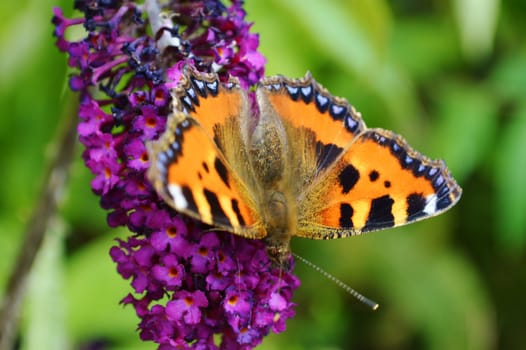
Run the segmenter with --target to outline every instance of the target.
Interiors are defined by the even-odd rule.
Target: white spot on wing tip
[[[174,206],[175,204],[176,209],[186,209],[188,205],[188,203],[182,192],[182,190],[180,186],[171,184],[168,187],[169,194],[170,194],[174,201]]]
[[[426,204],[423,210],[427,215],[432,215],[436,213],[437,211],[437,197],[434,193],[433,195],[428,196],[426,200]]]

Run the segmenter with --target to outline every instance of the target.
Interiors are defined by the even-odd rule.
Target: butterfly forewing
[[[225,125],[230,118],[237,118],[248,113],[249,108],[248,101],[245,90],[241,89],[238,82],[235,78],[231,78],[226,84],[221,82],[216,74],[204,74],[187,67],[174,93],[174,109],[192,117],[197,120],[208,136],[216,142],[216,138],[217,128]],[[217,145],[221,149],[223,145]]]
[[[316,155],[316,174],[323,172],[332,162],[340,156],[343,150],[353,138],[364,130],[365,126],[358,112],[348,103],[343,99],[332,96],[308,74],[304,78],[294,80],[281,77],[269,77],[262,81],[261,86],[258,90],[260,110],[264,111],[269,108],[276,112],[285,124],[292,128],[312,134],[312,147]]]
[[[215,225],[239,233],[243,231],[245,227],[254,225],[256,221],[256,216],[247,204],[249,200],[221,154],[206,132],[194,119],[181,117],[181,122],[176,122],[173,118],[172,132],[164,135],[163,139],[150,146],[150,154],[152,165],[148,174],[150,179],[163,198],[176,209],[211,225]]]

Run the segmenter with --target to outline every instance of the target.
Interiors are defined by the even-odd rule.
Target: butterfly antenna
[[[373,310],[378,310],[379,304],[369,299],[358,292],[337,278],[311,262],[300,256],[294,253],[292,253],[294,257],[321,274],[330,280],[350,294],[358,300],[364,304],[368,306]]]

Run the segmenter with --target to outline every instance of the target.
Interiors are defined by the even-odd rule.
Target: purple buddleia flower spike
[[[145,143],[158,138],[165,129],[171,102],[170,90],[177,85],[185,65],[192,65],[202,72],[216,72],[223,78],[234,74],[245,88],[257,83],[263,77],[265,60],[258,50],[258,35],[250,32],[241,1],[232,1],[228,6],[220,1],[178,1],[74,0],[74,8],[84,14],[83,18],[67,19],[59,7],[53,10],[54,33],[57,47],[68,56],[68,65],[74,69],[69,81],[70,88],[80,94],[78,134],[84,149],[82,155],[86,165],[95,174],[91,184],[93,191],[100,196],[102,207],[108,210],[108,224],[113,227],[126,226],[132,233],[127,239],[121,240],[109,251],[120,275],[130,280],[133,291],[122,299],[122,304],[133,305],[140,320],[138,328],[140,339],[157,342],[159,349],[252,349],[271,331],[282,332],[285,328],[285,320],[294,316],[293,292],[299,285],[299,280],[289,272],[274,268],[268,259],[263,242],[211,231],[203,225],[178,214],[159,198],[145,176],[149,163]],[[68,40],[68,28],[82,25],[88,34],[79,41]]]

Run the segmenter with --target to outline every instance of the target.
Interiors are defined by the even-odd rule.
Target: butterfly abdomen
[[[273,260],[276,265],[286,267],[288,259],[290,258],[290,241],[296,230],[296,224],[294,212],[296,206],[287,198],[285,193],[276,191],[266,192],[268,199],[265,206],[265,228],[267,232],[266,244],[269,257]]]

